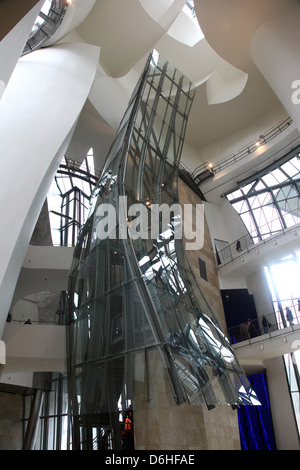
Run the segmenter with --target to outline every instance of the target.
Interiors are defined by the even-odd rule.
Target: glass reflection
[[[115,141],[112,146],[99,182],[93,194],[89,219],[83,228],[76,248],[70,277],[68,342],[70,353],[69,369],[71,405],[75,425],[74,442],[80,441],[79,430],[91,423],[104,425],[108,415],[110,423],[118,413],[134,401],[138,389],[148,390],[147,376],[153,363],[147,359],[154,350],[158,351],[164,368],[164,373],[173,394],[174,403],[206,404],[210,408],[220,404],[238,405],[251,399],[252,390],[195,279],[186,256],[182,239],[175,236],[182,225],[181,214],[171,209],[166,221],[158,215],[154,232],[151,222],[153,204],[166,204],[173,209],[178,202],[177,180],[179,163],[188,114],[195,92],[194,86],[172,66],[160,57],[154,68],[150,57],[135,90]],[[240,375],[246,392],[240,395]],[[114,426],[115,437],[118,441],[118,430]],[[135,215],[132,206],[139,209]]]

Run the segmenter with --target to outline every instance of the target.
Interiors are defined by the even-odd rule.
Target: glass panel
[[[294,157],[279,168],[273,170],[252,183],[247,184],[246,186],[227,195],[227,198],[243,220],[252,238],[255,237],[255,242],[259,241],[256,236],[265,239],[281,230],[291,227],[300,222],[299,193],[299,189],[297,184],[292,178],[299,176],[300,166],[300,161],[298,157]],[[250,205],[255,222],[248,213],[249,207]],[[240,200],[241,190],[246,195]],[[272,191],[267,189],[267,187],[272,187]]]
[[[80,254],[80,263],[74,262],[69,287],[69,313],[68,342],[71,352],[69,361],[71,410],[77,432],[74,447],[89,446],[87,435],[92,434],[97,422],[100,428],[111,425],[117,435],[116,416],[137,397],[151,394],[151,387],[147,379],[147,374],[157,378],[160,384],[169,384],[176,397],[175,403],[205,404],[210,408],[220,404],[235,405],[253,400],[252,391],[224,335],[217,325],[214,315],[190,271],[185,252],[182,237],[176,237],[182,227],[182,214],[178,207],[178,193],[177,188],[178,168],[189,109],[194,95],[194,86],[161,57],[155,70],[147,63],[142,79],[148,85],[139,89],[144,95],[137,95],[137,107],[133,116],[126,113],[105,166],[105,170],[94,191],[89,218],[80,235],[75,255]],[[164,202],[167,212],[158,211],[153,224],[153,209]],[[91,245],[89,250],[84,249],[88,232]],[[155,364],[148,359],[156,354]],[[242,379],[244,393],[239,394]],[[94,422],[88,426],[91,415]],[[84,440],[80,445],[78,435]]]

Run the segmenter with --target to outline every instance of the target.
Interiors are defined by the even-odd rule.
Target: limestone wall
[[[0,392],[0,450],[22,450],[22,438],[23,428],[22,424],[23,412],[23,399],[21,395],[9,393]]]
[[[134,410],[135,450],[240,450],[240,443],[237,413],[229,406],[220,406],[210,411],[204,406],[192,406],[187,404],[179,406],[175,405],[170,388],[163,369],[162,362],[157,351],[153,351],[149,356],[148,368],[149,380],[148,385],[145,370],[143,379],[137,384]],[[201,250],[189,252],[189,258],[201,288],[208,300],[222,328],[226,328],[225,320],[213,251],[207,226],[205,222],[205,230],[204,245]],[[179,185],[180,204],[201,203],[197,195],[189,189],[187,185],[180,180]],[[199,274],[198,255],[206,264],[208,281],[201,279]],[[143,363],[142,354],[138,362]]]

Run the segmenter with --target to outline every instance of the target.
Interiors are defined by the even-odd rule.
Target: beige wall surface
[[[22,396],[9,393],[0,392],[0,450],[22,450],[22,435],[23,431],[22,427],[23,409],[23,400]]]
[[[176,406],[163,367],[158,351],[152,351],[149,357],[149,371],[148,396],[146,389],[146,378],[137,385],[134,412],[135,446],[136,450],[240,450],[240,441],[237,414],[230,406],[219,406],[212,410],[208,410],[205,406],[194,406],[187,404]],[[221,326],[225,329],[225,320],[214,257],[207,225],[205,222],[205,230],[204,245],[201,250],[189,252],[190,261],[200,286]],[[202,201],[186,184],[179,180],[179,200],[181,204],[198,204]],[[205,261],[208,275],[208,282],[199,277],[198,256]]]

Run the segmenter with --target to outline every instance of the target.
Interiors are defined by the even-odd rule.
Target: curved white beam
[[[99,59],[99,47],[82,44],[65,44],[33,52],[20,60],[7,87],[0,104],[0,153],[1,157],[0,216],[2,227],[0,235],[0,256],[1,260],[0,273],[0,338],[2,333],[16,283],[35,224],[55,173],[61,161],[62,153],[69,142],[75,124],[92,86]]]

